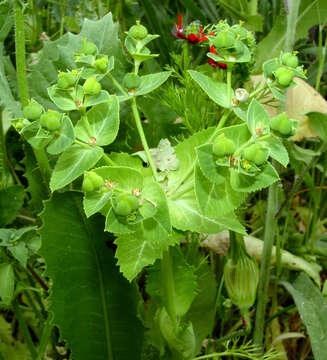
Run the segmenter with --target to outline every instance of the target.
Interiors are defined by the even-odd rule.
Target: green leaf
[[[82,117],[77,124],[75,129],[76,131],[76,136],[81,140],[87,143],[91,137],[95,138],[96,144],[100,146],[105,146],[111,144],[115,139],[118,133],[119,125],[119,104],[118,100],[116,96],[110,96],[108,101],[104,103],[96,105],[90,110],[87,112],[86,117]]]
[[[327,340],[327,302],[319,290],[305,274],[301,273],[292,284],[286,281],[280,282],[289,292],[292,296],[299,312],[302,320],[306,327],[309,335],[313,353],[315,360],[323,360],[326,358]]]
[[[46,184],[43,179],[38,165],[33,152],[30,146],[25,146],[25,157],[23,161],[25,166],[25,171],[24,176],[27,180],[28,186],[26,192],[30,194],[30,198],[29,202],[34,210],[36,214],[40,213],[43,208],[43,201],[49,197],[49,192]]]
[[[10,224],[14,221],[17,216],[20,209],[23,205],[24,200],[25,196],[25,192],[23,186],[15,185],[2,190],[0,190],[0,227],[4,227]]]
[[[110,200],[112,193],[111,191],[105,192],[100,191],[96,192],[86,193],[84,197],[83,204],[84,210],[87,217],[89,217],[95,214],[96,213],[101,211]]]
[[[199,208],[194,195],[191,192],[190,194],[181,198],[174,200],[168,200],[170,214],[173,227],[183,231],[191,231],[201,233],[206,233],[210,234],[217,233],[223,230],[229,229],[244,234],[246,233],[244,227],[239,222],[234,214],[230,213],[226,215],[217,217],[210,217],[203,214]]]
[[[54,323],[59,326],[62,339],[66,341],[68,346],[72,351],[72,356],[77,359],[84,360],[116,359],[120,360],[139,359],[142,339],[142,328],[136,315],[137,309],[137,297],[135,287],[127,282],[120,274],[114,260],[112,252],[105,244],[110,239],[102,230],[104,225],[100,215],[87,220],[83,213],[81,196],[75,192],[54,193],[51,200],[47,201],[42,217],[43,225],[40,231],[43,240],[40,254],[44,257],[47,267],[47,273],[53,283],[52,287],[50,311],[54,313]]]
[[[13,114],[13,116],[19,118],[22,114],[21,109],[19,105],[15,100],[10,88],[6,75],[4,65],[4,60],[3,53],[4,47],[3,43],[0,43],[0,105],[6,108],[9,112]],[[12,17],[7,15],[5,16],[9,19]],[[0,36],[4,35],[1,31]]]
[[[81,97],[77,95],[75,99],[72,95],[73,91],[64,90],[57,88],[57,85],[53,85],[47,89],[49,97],[58,108],[64,111],[69,111],[76,110],[78,109],[77,102],[81,102]]]
[[[237,208],[246,198],[246,194],[235,191],[230,185],[228,169],[220,167],[222,175],[225,173],[225,179],[224,183],[220,184],[213,183],[204,176],[199,166],[197,166],[195,172],[195,190],[197,201],[202,212],[209,217],[219,218],[219,216],[228,214]]]
[[[310,124],[319,137],[324,141],[327,141],[327,115],[322,113],[316,112],[311,112],[306,114],[309,118]]]
[[[195,353],[198,354],[201,350],[204,339],[211,335],[215,320],[216,306],[217,285],[214,274],[205,260],[195,273],[197,277],[197,294],[188,312],[185,317],[185,320],[191,321],[194,330],[196,341],[196,346]]]
[[[30,96],[34,98],[47,108],[57,109],[48,98],[47,88],[56,83],[58,71],[67,68],[71,69],[75,68],[74,59],[74,54],[78,52],[83,37],[97,45],[99,53],[115,57],[115,68],[111,73],[120,81],[126,72],[127,64],[127,59],[118,36],[119,24],[113,22],[111,12],[98,21],[86,19],[83,23],[83,27],[79,35],[67,33],[54,42],[45,42],[39,59],[36,64],[31,66],[31,71],[28,77],[31,92]],[[110,86],[108,80],[104,87]]]
[[[141,83],[139,87],[135,92],[128,97],[124,96],[119,97],[120,101],[123,101],[128,99],[132,96],[139,96],[147,94],[153,91],[159,87],[168,79],[171,74],[171,71],[164,71],[166,72],[162,72],[141,76]]]
[[[119,236],[115,241],[117,247],[116,256],[120,270],[127,279],[131,281],[141,272],[144,267],[153,264],[158,259],[162,259],[163,252],[167,250],[169,246],[174,244],[173,238],[165,230],[154,218],[150,218],[141,223],[137,232],[131,234]]]
[[[103,149],[99,147],[87,146],[73,145],[60,155],[54,168],[50,182],[50,188],[52,192],[65,186],[72,182],[86,171],[93,167],[100,159],[103,155]]]
[[[0,41],[2,44],[8,35],[14,23],[14,19],[13,15],[12,6],[9,1],[3,1],[0,5]]]
[[[261,141],[260,142],[266,146],[270,151],[270,157],[271,157],[277,161],[286,168],[289,162],[289,158],[288,153],[281,139],[276,136],[272,134],[271,133],[271,137],[265,140]]]
[[[179,182],[189,170],[190,168],[195,166],[196,158],[197,154],[196,149],[197,147],[206,143],[212,134],[214,130],[213,128],[208,128],[210,129],[203,130],[195,134],[183,141],[178,144],[175,148],[175,153],[177,157],[179,162],[179,166],[177,170],[169,172],[168,178],[168,182],[169,188],[173,188],[175,184]]]
[[[96,95],[86,95],[85,98],[83,105],[87,107],[88,107],[104,103],[108,102],[110,100],[110,96],[108,92],[106,90],[102,90]]]
[[[267,131],[269,131],[270,127],[270,118],[263,106],[255,99],[253,99],[250,104],[248,109],[247,116],[247,121],[248,127],[250,131],[253,136],[257,136],[256,131],[257,128],[261,128]]]
[[[14,294],[15,283],[15,279],[14,270],[12,265],[7,263],[3,263],[1,264],[0,265],[0,297],[4,304],[9,305],[11,302],[13,298]]]
[[[267,163],[261,171],[260,173],[255,176],[250,176],[240,173],[235,169],[230,169],[231,179],[231,184],[232,188],[236,191],[243,192],[252,192],[257,191],[269,186],[275,182],[279,180],[278,174],[274,168],[270,163]]]
[[[73,126],[71,121],[69,117],[65,115],[64,115],[62,119],[62,127],[57,131],[59,131],[59,135],[55,135],[54,139],[47,148],[47,152],[50,154],[54,155],[59,154],[66,150],[73,142],[75,139],[75,135]]]
[[[221,169],[216,164],[216,160],[212,151],[212,144],[206,144],[197,148],[197,150],[198,162],[202,172],[207,178],[207,179],[216,184],[221,184],[225,182],[225,178],[224,174],[221,173]]]
[[[239,57],[233,56],[220,56],[211,52],[207,52],[207,56],[217,62],[222,62],[228,64],[242,63],[249,62],[251,59],[251,54],[247,46],[241,41],[236,41],[234,45],[238,45],[240,49],[243,48],[240,51],[241,55]]]
[[[149,269],[149,274],[147,277],[147,284],[146,288],[147,292],[151,297],[160,306],[165,306],[168,312],[169,307],[168,300],[169,296],[172,296],[174,301],[174,308],[177,316],[184,316],[190,307],[196,294],[197,286],[197,279],[194,273],[193,267],[187,263],[180,252],[177,249],[173,248],[169,251],[170,257],[170,261],[173,277],[170,279],[173,284],[174,294],[166,294],[167,289],[164,283],[161,264],[161,261],[156,261],[155,265]]]
[[[191,70],[188,70],[188,72],[192,78],[213,101],[220,106],[228,108],[232,105],[228,103],[227,90],[227,84],[216,81],[209,77],[199,72]],[[235,94],[231,88],[231,98]]]

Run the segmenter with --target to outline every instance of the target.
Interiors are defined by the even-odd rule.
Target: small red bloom
[[[227,67],[228,66],[224,63],[217,62],[214,60],[210,58],[208,58],[207,61],[209,65],[215,68],[218,67],[221,69],[226,69]],[[210,52],[214,54],[217,54],[217,52],[214,46],[212,46],[214,45],[210,46]]]
[[[175,23],[176,32],[173,28],[172,33],[176,38],[186,40],[190,43],[195,44],[208,40],[208,36],[214,35],[214,32],[213,32],[209,34],[203,34],[203,27],[201,24],[198,34],[191,33],[188,35],[186,35],[186,30],[182,28],[182,22],[181,15],[182,14],[178,13],[178,25]]]

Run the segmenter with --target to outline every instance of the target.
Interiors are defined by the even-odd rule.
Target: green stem
[[[257,15],[258,1],[259,0],[250,0],[249,9],[249,15],[251,15],[252,16]]]
[[[300,4],[301,0],[292,0],[291,2],[287,2],[290,4],[288,16],[287,14],[287,24],[286,37],[285,42],[284,51],[289,52],[293,50],[293,46],[294,44],[296,31],[298,14]]]
[[[15,299],[12,304],[13,306],[14,312],[19,324],[20,328],[22,332],[28,348],[32,356],[32,360],[37,358],[37,353],[33,342],[31,336],[24,318],[19,307],[19,305],[17,299]]]
[[[62,0],[61,3],[61,10],[62,10],[61,14],[61,18],[60,29],[59,36],[62,37],[64,32],[65,12],[66,14],[66,0]]]
[[[125,96],[129,96],[128,94],[119,83],[113,76],[109,71],[106,76],[110,79],[116,88]]]
[[[23,107],[27,105],[29,97],[28,90],[26,73],[25,48],[24,16],[22,8],[19,1],[15,0],[14,2],[15,24],[15,40],[16,62],[17,79],[20,97],[21,102]],[[51,176],[51,169],[48,162],[48,159],[44,150],[45,149],[33,149],[34,153],[40,169],[41,175],[45,183],[48,184]]]
[[[183,54],[183,66],[185,71],[187,70],[188,62],[188,41],[184,41]]]
[[[323,46],[322,41],[322,34],[325,24],[323,25],[319,25],[319,33],[318,56],[318,69],[316,79],[315,89],[319,92],[321,78],[322,78],[325,60],[327,48],[327,34],[326,37],[325,42],[325,46]]]
[[[16,63],[17,79],[20,98],[22,105],[25,106],[28,104],[28,100],[29,98],[27,82],[26,73],[26,66],[25,55],[26,57],[25,48],[25,39],[24,20],[24,16],[22,8],[19,0],[15,0],[14,3],[15,25],[15,41]]]
[[[268,86],[266,83],[265,85],[261,87],[256,90],[253,91],[249,96],[249,98],[252,98],[253,97],[262,91],[268,88]]]
[[[53,326],[52,321],[53,323],[53,316],[51,312],[49,312],[48,318],[44,326],[40,341],[40,344],[38,348],[38,355],[36,360],[41,360],[44,358],[44,354],[46,350],[46,348],[49,342],[49,340]]]
[[[174,324],[176,324],[177,320],[174,297],[175,297],[175,287],[172,268],[171,260],[169,252],[169,250],[168,250],[163,253],[163,257],[161,263],[161,270],[165,292],[165,293],[167,297],[167,304],[168,308],[167,311],[171,318]]]
[[[232,100],[231,98],[232,82],[231,84],[232,73],[232,69],[233,65],[232,64],[228,64],[227,67],[227,91],[228,107],[231,107]]]
[[[135,98],[133,98],[131,104],[132,110],[136,125],[141,141],[143,147],[146,154],[146,156],[152,170],[152,172],[155,178],[157,178],[158,173],[155,165],[152,158],[145,135],[143,129],[139,113],[137,107]]]
[[[267,212],[265,221],[264,244],[261,260],[260,275],[258,290],[256,314],[253,342],[258,346],[258,348],[263,350],[263,346],[264,328],[266,305],[268,297],[268,290],[270,274],[270,267],[271,255],[274,242],[276,227],[276,220],[274,215],[277,208],[278,184],[274,183],[269,187],[267,207]]]

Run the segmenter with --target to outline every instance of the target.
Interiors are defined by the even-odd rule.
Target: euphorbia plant
[[[235,90],[234,69],[238,66],[249,66],[253,63],[254,37],[241,24],[230,26],[224,21],[212,26],[205,35],[202,27],[194,23],[184,31],[180,19],[174,36],[193,44],[207,47],[210,70],[188,69],[188,75],[217,106],[219,115],[215,126],[202,129],[173,146],[165,139],[154,149],[150,149],[143,128],[141,98],[160,87],[172,73],[168,71],[144,74],[143,63],[160,55],[151,53],[148,44],[159,36],[150,34],[138,21],[125,35],[125,54],[114,33],[106,46],[96,32],[102,25],[88,25],[90,30],[70,40],[71,49],[64,59],[65,66],[49,84],[46,101],[40,96],[33,98],[23,108],[23,117],[13,120],[13,124],[25,140],[40,154],[39,166],[51,192],[42,215],[42,247],[40,253],[44,256],[53,285],[51,309],[64,338],[78,359],[85,359],[100,350],[100,358],[127,358],[121,353],[128,340],[111,337],[112,333],[128,338],[130,330],[134,335],[129,356],[140,357],[142,327],[136,316],[141,319],[145,333],[144,348],[153,350],[158,359],[191,359],[200,354],[203,340],[212,333],[221,289],[217,292],[218,280],[222,285],[222,274],[225,274],[227,294],[246,318],[246,334],[250,331],[249,307],[255,302],[257,282],[257,265],[246,252],[242,238],[246,230],[236,212],[249,193],[261,190],[280,180],[272,160],[287,167],[289,157],[282,141],[296,132],[296,123],[283,113],[271,119],[259,100],[262,93],[268,88],[277,99],[284,99],[286,89],[292,85],[294,76],[304,77],[301,67],[297,66],[296,55],[286,53],[265,63],[263,69],[266,81],[262,88],[251,93],[239,79]],[[214,234],[228,229],[232,235],[240,234],[238,243],[233,243],[224,270],[216,274],[199,248],[202,234]],[[114,152],[116,140],[127,112],[132,115],[136,129],[144,151],[135,153]],[[95,331],[100,322],[99,343],[89,341],[88,334],[69,323],[65,303],[69,297],[72,304],[67,306],[79,316],[86,311],[89,326]],[[59,281],[65,281],[65,272],[78,276],[83,284],[65,292],[59,286]],[[54,235],[55,231],[71,234],[59,245],[61,261],[69,267],[58,267],[59,256],[52,254],[58,240]],[[121,319],[117,311],[117,289],[124,289]],[[119,270],[129,283],[118,272],[111,253],[106,247],[105,240],[115,245],[115,256]],[[218,81],[208,72],[223,69],[224,81]],[[102,20],[112,30],[111,14]],[[234,279],[240,282],[240,286],[228,283]],[[136,283],[143,298],[136,295]],[[103,271],[109,262],[110,272]],[[246,298],[246,288],[252,293]],[[84,299],[83,287],[88,290]]]

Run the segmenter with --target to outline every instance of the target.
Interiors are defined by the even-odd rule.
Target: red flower
[[[198,34],[191,33],[188,35],[186,35],[186,30],[182,28],[182,22],[181,15],[182,14],[178,13],[178,25],[175,23],[176,32],[173,28],[172,33],[176,38],[186,40],[190,43],[195,44],[208,40],[208,36],[214,35],[214,33],[207,34],[203,34],[203,27],[201,24]]]
[[[215,68],[218,67],[221,69],[225,69],[227,68],[227,64],[223,63],[217,62],[211,58],[208,58],[207,61],[209,65]],[[214,46],[210,46],[210,52],[214,54],[217,54],[217,52]]]

